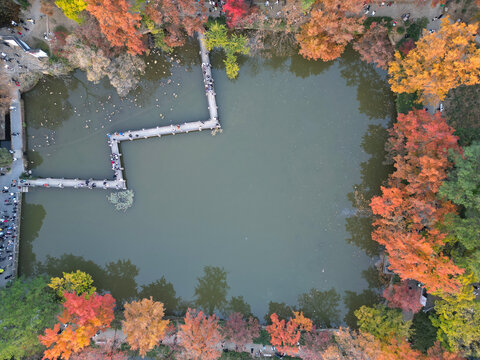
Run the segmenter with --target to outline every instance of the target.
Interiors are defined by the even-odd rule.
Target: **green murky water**
[[[370,238],[369,217],[354,207],[377,192],[387,170],[382,164],[386,125],[391,118],[393,103],[384,76],[349,52],[335,63],[308,62],[299,57],[263,60],[258,58],[244,59],[239,79],[230,82],[220,67],[213,71],[223,132],[215,137],[206,132],[124,143],[122,149],[128,187],[135,191],[135,205],[125,213],[119,213],[106,201],[106,193],[99,190],[31,189],[25,199],[22,228],[21,271],[27,274],[44,271],[53,275],[78,268],[91,272],[100,287],[108,288],[119,300],[135,297],[142,288],[165,276],[181,299],[193,300],[195,287],[205,265],[222,267],[227,271],[228,297],[242,295],[257,316],[264,317],[270,300],[295,305],[299,295],[313,288],[323,291],[333,288],[342,298],[326,294],[325,299],[338,306],[343,316],[335,316],[335,310],[330,309],[331,325],[339,323],[347,311],[347,323],[352,310],[374,298],[375,284],[373,265],[375,250]],[[139,88],[121,101],[106,80],[95,86],[80,71],[65,79],[45,79],[32,91],[24,95],[31,164],[35,176],[101,178],[111,177],[106,139],[107,132],[204,119],[208,117],[197,50],[193,47],[167,60],[151,54],[147,72]],[[176,303],[172,288],[155,283],[140,295],[156,292]],[[210,292],[214,303],[222,290],[212,288]]]

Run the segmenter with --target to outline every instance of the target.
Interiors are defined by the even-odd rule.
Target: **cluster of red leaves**
[[[87,298],[86,295],[79,296],[73,293],[64,293],[65,301],[63,304],[64,308],[63,314],[58,317],[60,323],[55,324],[54,329],[45,329],[45,335],[39,337],[41,343],[48,348],[44,352],[44,359],[54,359],[61,358],[67,360],[72,354],[77,352],[84,348],[90,344],[90,340],[96,333],[109,327],[114,318],[113,310],[115,305],[115,301],[111,295],[107,294],[103,296],[95,294]],[[60,331],[62,324],[68,325],[63,331]]]
[[[409,38],[409,39],[405,41],[400,45],[399,50],[403,56],[407,56],[409,52],[415,48],[416,46],[415,42],[413,39]]]
[[[414,286],[409,285],[408,281],[402,281],[401,283],[390,286],[383,291],[384,298],[388,300],[388,306],[394,308],[399,308],[405,311],[410,311],[416,314],[422,307],[420,302],[421,288]]]
[[[371,202],[372,211],[378,217],[374,222],[375,229],[371,237],[386,248],[392,269],[403,279],[415,279],[422,283],[432,292],[456,293],[460,285],[457,277],[464,270],[456,266],[449,258],[442,254],[446,235],[440,231],[437,225],[442,222],[445,215],[455,211],[453,204],[437,198],[438,191],[447,175],[447,171],[451,164],[448,159],[449,151],[459,151],[457,137],[453,135],[453,129],[449,127],[439,113],[432,115],[422,110],[414,110],[407,114],[400,114],[397,122],[390,131],[390,137],[387,144],[389,152],[394,161],[396,170],[388,179],[387,186],[381,187],[382,195],[373,198]]]
[[[259,324],[257,319],[250,317],[247,322],[240,313],[234,313],[230,315],[223,328],[223,333],[225,338],[231,341],[235,344],[237,348],[242,348],[247,344],[253,342],[253,339],[258,337],[260,333],[260,329]]]
[[[133,55],[142,54],[145,50],[145,46],[142,41],[140,32],[138,30],[140,26],[141,15],[137,13],[130,13],[131,5],[125,0],[88,0],[87,5],[87,11],[96,18],[102,32],[113,47],[126,47],[128,52]]]
[[[245,0],[227,0],[223,8],[227,16],[227,26],[230,28],[234,28],[239,22],[242,19],[248,14],[248,9],[249,7]]]
[[[62,49],[65,47],[66,43],[66,38],[68,35],[66,32],[62,31],[56,31],[58,32],[54,32],[54,36],[53,40],[51,44],[52,53],[56,56],[61,56],[62,54]]]

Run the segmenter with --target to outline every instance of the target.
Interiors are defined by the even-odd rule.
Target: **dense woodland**
[[[475,108],[479,106],[480,50],[477,40],[479,15],[470,16],[468,23],[443,16],[440,31],[428,32],[422,19],[392,26],[392,18],[365,17],[365,6],[374,1],[358,0],[287,0],[274,16],[264,7],[241,0],[226,0],[221,11],[200,0],[56,0],[54,4],[43,0],[43,12],[55,5],[78,24],[73,31],[59,29],[52,43],[50,61],[85,70],[89,80],[96,82],[107,75],[114,86],[119,81],[135,84],[135,78],[146,66],[141,56],[155,49],[167,54],[198,32],[205,33],[207,49],[223,49],[226,74],[232,79],[239,75],[238,57],[253,54],[263,56],[287,55],[295,52],[312,61],[331,61],[339,58],[350,43],[362,59],[388,71],[390,87],[397,97],[398,116],[389,131],[386,143],[387,160],[392,166],[392,172],[376,193],[370,192],[363,197],[372,227],[372,240],[379,244],[392,275],[383,274],[383,266],[376,276],[382,281],[383,296],[355,310],[348,327],[322,331],[340,324],[320,314],[340,295],[315,290],[300,296],[298,306],[272,303],[263,329],[241,296],[226,301],[226,275],[222,269],[207,267],[195,291],[196,301],[182,304],[172,291],[163,291],[151,298],[155,286],[114,300],[115,292],[105,293],[109,286],[93,287],[98,280],[79,270],[49,279],[41,275],[31,279],[19,279],[0,292],[1,308],[0,359],[35,357],[42,352],[47,359],[126,359],[132,352],[167,359],[208,359],[229,358],[218,345],[227,341],[234,343],[240,353],[252,342],[274,344],[279,354],[310,360],[333,359],[455,359],[480,357],[480,303],[476,291],[480,276],[480,127]],[[119,348],[114,340],[100,346],[91,346],[96,333],[109,327],[123,329],[127,342]],[[2,25],[17,17],[19,9],[13,4],[0,6]],[[426,314],[419,301],[422,289],[426,290],[433,305]],[[446,1],[417,0],[418,6],[450,5]],[[445,100],[447,105],[446,112],[426,112]],[[162,277],[160,288],[174,290]],[[213,291],[216,300],[209,299]]]

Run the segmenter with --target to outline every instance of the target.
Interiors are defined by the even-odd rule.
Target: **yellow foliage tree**
[[[479,29],[477,24],[468,25],[464,23],[451,23],[448,17],[442,21],[442,25],[439,31],[431,34],[425,30],[421,39],[417,42],[417,46],[404,57],[397,51],[394,58],[389,67],[391,90],[397,93],[413,93],[418,91],[421,95],[420,101],[426,103],[436,103],[444,99],[449,90],[462,85],[474,85],[480,83],[480,50],[475,41],[475,35]]]
[[[140,301],[134,301],[124,305],[125,309],[124,313],[125,319],[122,323],[123,332],[126,334],[128,343],[133,350],[139,350],[140,355],[144,357],[148,351],[155,347],[164,336],[169,322],[168,320],[162,320],[164,313],[164,307],[163,303],[154,301],[151,296],[149,300],[145,298]]]
[[[436,316],[432,317],[432,324],[438,328],[437,333],[437,337],[444,347],[452,351],[458,351],[474,357],[480,356],[480,303],[475,297],[472,284],[478,280],[471,274],[461,276],[462,290],[456,295],[445,295],[443,299],[436,301],[435,306]]]
[[[56,277],[51,278],[51,280],[48,286],[56,291],[57,295],[64,301],[65,299],[63,294],[66,292],[71,293],[75,293],[78,295],[86,294],[88,299],[88,296],[94,293],[97,289],[92,285],[93,281],[92,277],[88,274],[79,270],[75,272],[67,273],[64,272],[62,278]]]
[[[55,4],[64,12],[65,16],[79,23],[83,20],[79,17],[79,15],[82,11],[86,9],[87,5],[86,1],[84,0],[55,0]]]

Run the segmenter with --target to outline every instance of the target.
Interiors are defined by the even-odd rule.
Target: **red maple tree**
[[[227,16],[227,26],[230,28],[234,28],[244,16],[246,16],[248,12],[248,4],[243,0],[227,0],[223,8]]]
[[[241,313],[236,312],[230,315],[228,319],[225,323],[223,329],[223,333],[226,338],[236,344],[237,352],[239,347],[242,348],[248,343],[252,343],[254,338],[258,337],[260,333],[260,329],[259,325],[258,320],[252,317],[249,318],[248,322],[244,319]]]
[[[459,151],[456,138],[453,134],[453,129],[449,127],[439,113],[432,115],[422,110],[415,110],[405,114],[399,114],[397,122],[391,130],[387,145],[396,169],[387,182],[387,186],[381,187],[382,195],[372,198],[371,205],[372,211],[377,217],[373,224],[375,228],[371,237],[385,247],[389,257],[390,267],[403,279],[415,279],[424,284],[428,290],[434,293],[444,292],[455,293],[460,285],[456,277],[464,271],[456,266],[442,251],[445,245],[446,234],[440,231],[438,226],[446,214],[456,211],[452,203],[437,198],[437,194],[451,164],[448,159],[449,151]]]
[[[41,343],[48,348],[44,352],[44,359],[54,359],[61,358],[67,360],[72,354],[77,352],[90,344],[90,340],[96,333],[109,327],[114,318],[113,309],[115,305],[115,301],[111,295],[107,294],[102,296],[95,293],[87,298],[85,294],[80,296],[73,293],[63,293],[66,300],[63,304],[64,308],[63,314],[58,317],[60,323],[55,324],[54,329],[45,329],[45,335],[39,337]]]
[[[133,55],[142,54],[145,50],[145,46],[142,41],[142,36],[139,31],[141,16],[137,13],[130,13],[131,5],[125,0],[88,0],[86,10],[96,18],[103,33],[112,46],[117,47],[126,47],[128,52]]]
[[[402,281],[401,283],[390,286],[383,291],[384,298],[388,300],[388,306],[395,308],[400,308],[405,311],[410,311],[416,314],[422,308],[422,304],[420,302],[420,298],[422,290],[419,287],[410,285],[408,281]]]

